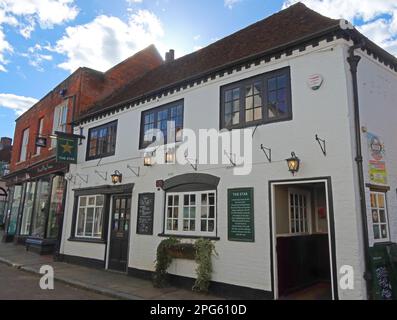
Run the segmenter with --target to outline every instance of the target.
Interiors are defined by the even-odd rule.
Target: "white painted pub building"
[[[364,37],[346,21],[326,18],[299,3],[196,52],[174,60],[172,50],[163,64],[95,106],[74,124],[74,133],[85,137],[78,146],[78,163],[70,165],[60,255],[64,260],[127,273],[136,276],[150,277],[154,270],[157,247],[162,240],[173,235],[187,244],[204,237],[213,240],[218,255],[213,257],[212,289],[241,297],[282,298],[303,289],[308,297],[316,299],[366,299],[374,287],[371,268],[371,248],[397,242],[397,125],[397,59]],[[248,165],[252,167],[248,174],[235,174],[239,166],[234,153],[219,149],[220,156],[228,155],[229,163],[200,164],[198,155],[186,154],[185,165],[174,161],[184,137],[183,129],[190,129],[199,137],[199,129],[215,129],[226,133],[251,128],[252,146]],[[154,141],[150,128],[169,133],[170,122],[174,125],[176,143],[170,145],[163,164],[154,162],[156,150],[146,148]],[[190,283],[196,277],[194,260],[174,259],[168,271],[179,283]],[[292,160],[300,162],[298,167],[288,167]]]

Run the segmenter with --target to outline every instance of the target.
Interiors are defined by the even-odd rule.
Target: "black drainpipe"
[[[367,210],[365,194],[365,186],[363,164],[363,160],[361,140],[361,135],[360,112],[359,106],[358,83],[358,79],[357,75],[358,65],[361,59],[362,58],[354,53],[355,50],[364,46],[364,42],[349,47],[349,56],[347,60],[350,66],[350,70],[352,75],[353,92],[354,102],[354,119],[355,127],[356,149],[356,156],[355,160],[357,164],[358,177],[358,181],[362,222],[364,245],[364,251],[365,267],[364,278],[366,281],[367,295],[367,299],[370,299],[371,295],[371,275],[370,271],[368,227],[367,218]]]

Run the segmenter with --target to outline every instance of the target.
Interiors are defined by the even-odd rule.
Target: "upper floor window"
[[[290,68],[284,68],[225,86],[221,88],[221,128],[225,128],[229,129],[240,128],[278,121],[287,120],[292,119]]]
[[[88,135],[87,155],[85,159],[90,160],[111,156],[115,154],[116,143],[117,129],[117,120],[106,124],[90,129]]]
[[[43,132],[43,128],[44,118],[40,118],[38,125],[37,136],[40,137],[42,136]],[[39,155],[41,153],[41,149],[43,148],[36,146],[36,152],[35,150],[36,155]]]
[[[182,140],[183,118],[184,105],[182,100],[170,104],[142,112],[141,123],[140,148],[145,148],[154,142],[158,136],[156,133],[156,129],[161,131],[165,144],[173,142],[177,142]]]
[[[59,132],[66,132],[67,128],[68,105],[61,105],[56,107],[54,111],[53,130],[53,134],[58,131]],[[52,139],[52,147],[54,148],[56,145],[56,139]]]
[[[29,128],[28,128],[24,130],[22,136],[21,145],[20,156],[19,161],[21,162],[26,161],[27,157],[27,150],[29,139]]]

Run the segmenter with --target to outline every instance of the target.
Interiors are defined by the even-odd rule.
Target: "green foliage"
[[[167,271],[168,268],[172,262],[172,257],[169,255],[168,250],[171,247],[180,243],[180,241],[174,237],[170,237],[170,238],[163,240],[159,245],[157,249],[156,266],[155,265],[154,286],[157,287],[164,287],[166,283]]]
[[[213,242],[207,239],[198,239],[194,244],[196,251],[196,255],[195,260],[198,265],[196,269],[197,277],[196,281],[193,287],[194,291],[204,292],[208,292],[210,282],[212,275],[212,254],[217,255],[217,252],[215,250],[215,246]]]

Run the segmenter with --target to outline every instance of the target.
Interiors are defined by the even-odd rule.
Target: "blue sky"
[[[196,50],[276,12],[298,0],[106,0],[0,0],[0,136],[13,136],[14,122],[17,117],[65,78],[79,66],[85,66],[104,71],[153,42],[162,54],[170,48],[175,48],[177,57]],[[354,23],[365,33],[375,41],[393,53],[397,53],[397,0],[302,0],[305,4],[324,14],[335,18],[344,17]]]

